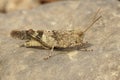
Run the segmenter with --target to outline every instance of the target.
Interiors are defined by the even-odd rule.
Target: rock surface
[[[120,2],[116,0],[80,0],[80,2],[78,1],[64,1],[48,4],[32,10],[28,10],[20,11],[12,13],[4,14],[0,14],[0,80],[120,80],[120,25]],[[29,48],[25,48],[23,47],[21,48],[18,46],[24,42],[20,40],[16,40],[10,37],[10,34],[11,30],[16,29],[22,30],[25,29],[29,29],[31,28],[37,30],[37,29],[46,30],[50,30],[54,29],[58,30],[63,29],[70,29],[79,28],[83,31],[88,23],[91,17],[96,11],[100,6],[102,8],[102,12],[99,14],[103,16],[101,20],[100,20],[86,33],[85,37],[85,41],[87,41],[93,45],[87,48],[95,50],[92,52],[86,52],[78,50],[70,51],[53,51],[56,55],[45,61],[43,58],[44,57],[50,52],[49,50],[45,50]]]

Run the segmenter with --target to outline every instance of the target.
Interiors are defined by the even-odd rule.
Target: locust
[[[82,50],[83,47],[84,49],[84,45],[88,42],[85,42],[83,41],[85,34],[93,25],[94,24],[102,17],[101,15],[99,16],[96,15],[100,12],[100,9],[98,9],[96,13],[94,15],[92,19],[92,21],[87,27],[85,30],[78,29],[68,30],[35,30],[31,29],[25,30],[12,30],[11,33],[10,33],[13,38],[17,38],[23,40],[25,40],[25,44],[24,42],[21,46],[20,44],[21,47],[34,48],[41,48],[53,51],[55,49],[62,49],[73,48],[77,46],[80,46]],[[53,54],[49,54],[49,56],[43,59],[47,59],[51,57],[52,55]]]

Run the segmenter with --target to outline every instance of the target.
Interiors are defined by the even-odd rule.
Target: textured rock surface
[[[36,9],[16,12],[3,15],[5,14],[0,14],[0,80],[120,80],[120,26],[120,2],[113,0],[80,0],[80,2],[76,1],[64,1],[48,4],[40,7]],[[58,55],[53,57],[46,61],[43,60],[43,56],[44,57],[51,51],[47,50],[43,50],[27,48],[21,48],[17,46],[22,43],[23,43],[23,41],[12,39],[9,34],[11,30],[16,29],[27,29],[32,28],[36,30],[37,29],[50,30],[55,29],[59,30],[60,29],[66,29],[81,28],[83,31],[88,23],[88,22],[91,17],[100,6],[102,8],[102,12],[103,18],[99,21],[86,33],[85,37],[85,41],[87,41],[91,43],[93,45],[88,48],[95,50],[92,52],[88,52],[73,50],[75,51],[54,51],[54,53]]]

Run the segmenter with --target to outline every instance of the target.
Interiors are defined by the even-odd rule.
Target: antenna
[[[97,14],[100,12],[100,8],[99,8],[93,17],[93,21],[92,19],[93,22],[87,27],[88,28],[83,31],[84,32],[85,32],[94,25],[95,22],[99,20],[102,16],[100,16],[96,18]]]

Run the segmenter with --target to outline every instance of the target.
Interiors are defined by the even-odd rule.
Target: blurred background
[[[0,12],[2,13],[6,13],[15,11],[19,10],[23,10],[35,8],[41,5],[42,5],[53,2],[59,1],[61,0],[0,0]]]

